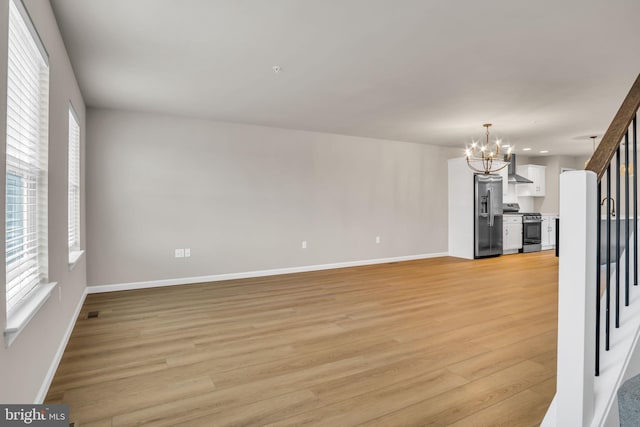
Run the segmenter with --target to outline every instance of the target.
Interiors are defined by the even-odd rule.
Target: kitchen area
[[[558,216],[559,184],[559,174],[567,170],[577,169],[584,160],[570,156],[553,156],[530,158],[513,154],[508,166],[493,174],[474,173],[468,166],[466,157],[449,159],[448,178],[449,256],[473,259],[495,256],[510,255],[548,250],[554,250],[556,246],[556,220]]]

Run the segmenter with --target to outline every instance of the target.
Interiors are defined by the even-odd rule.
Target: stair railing
[[[640,107],[640,74],[628,94],[585,169],[592,171],[597,175],[597,202],[596,237],[597,256],[596,265],[600,269],[605,266],[605,286],[602,290],[602,274],[596,274],[596,319],[594,374],[599,377],[601,349],[604,345],[605,352],[610,350],[612,316],[615,330],[620,327],[621,302],[622,296],[621,286],[624,285],[624,306],[628,307],[630,303],[630,284],[631,280],[630,249],[632,243],[633,254],[637,254],[638,237],[636,232],[631,232],[638,229],[637,213],[638,209],[637,192],[638,188],[637,169],[637,112]],[[638,259],[635,255],[632,260],[633,268],[633,285],[638,286]],[[600,343],[601,331],[601,310],[604,310],[604,344]],[[615,180],[615,200],[611,195],[612,180]],[[621,250],[624,251],[624,269],[620,269],[621,264]],[[615,246],[612,245],[613,233],[612,228],[615,224]],[[602,188],[606,184],[606,196],[602,198]],[[615,277],[611,277],[611,270],[615,263]],[[612,178],[612,166],[615,161],[614,178]],[[601,209],[606,205],[605,215],[601,215]],[[616,218],[615,205],[618,200],[618,210]],[[604,302],[600,299],[603,290],[605,295]],[[603,221],[607,225],[603,233],[602,229]],[[621,198],[621,189],[624,189],[624,199]],[[615,247],[615,258],[611,252]],[[621,277],[624,270],[624,279],[623,284]],[[621,231],[621,221],[625,226]],[[633,155],[630,163],[630,151]],[[600,250],[604,245],[605,251]],[[620,181],[624,175],[624,182]]]
[[[640,337],[640,322],[624,321],[638,317],[628,314],[635,310],[640,313],[640,289],[637,285],[638,269],[638,227],[637,113],[640,107],[640,78],[639,74],[584,171],[564,172],[560,178],[560,235],[558,311],[558,350],[556,395],[542,425],[571,426],[602,425],[614,406],[617,389],[622,381],[632,353]],[[629,307],[637,299],[634,309]]]

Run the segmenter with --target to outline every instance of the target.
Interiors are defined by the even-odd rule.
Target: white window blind
[[[68,153],[69,157],[68,164],[68,242],[70,258],[70,263],[72,258],[72,253],[80,250],[80,127],[75,112],[70,105],[69,114],[69,130]]]
[[[6,212],[5,216],[6,242],[5,252],[6,268],[6,297],[7,313],[11,312],[38,285],[47,281],[48,271],[47,211],[48,114],[49,70],[46,53],[22,4],[15,0],[10,2],[9,19],[8,52],[6,167]]]

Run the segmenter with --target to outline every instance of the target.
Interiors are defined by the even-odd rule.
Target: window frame
[[[5,188],[5,281],[3,301],[6,318],[4,333],[5,342],[8,347],[49,297],[57,283],[48,283],[48,196],[49,92],[50,74],[49,57],[29,15],[21,0],[10,0],[7,20],[8,28],[6,113]],[[18,231],[22,236],[15,234],[10,238],[20,242],[8,251],[10,234]]]
[[[69,107],[68,148],[68,224],[68,246],[69,256],[68,261],[70,268],[73,268],[84,252],[81,245],[81,135],[82,129],[80,125],[80,121],[71,101]],[[77,131],[73,128],[77,127]]]

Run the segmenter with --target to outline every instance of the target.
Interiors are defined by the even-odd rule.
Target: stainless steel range
[[[540,213],[523,213],[523,245],[521,253],[541,251],[542,227],[542,217]]]
[[[541,213],[524,213],[520,212],[520,207],[518,203],[505,203],[502,210],[506,213],[518,213],[522,215],[523,230],[522,237],[523,235],[522,249],[519,250],[523,253],[541,251],[542,229],[542,218]]]

